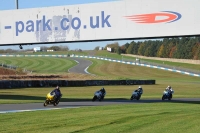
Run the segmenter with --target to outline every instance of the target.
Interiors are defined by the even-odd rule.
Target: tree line
[[[124,54],[129,54],[140,55],[150,57],[172,58],[185,59],[192,59],[199,60],[200,58],[200,37],[183,37],[181,38],[167,38],[159,40],[155,40],[139,41],[138,42],[134,41],[125,44],[121,46],[120,47],[118,43],[107,44],[104,49],[108,48],[106,47],[110,47],[114,50],[111,51],[119,54],[123,53]]]
[[[64,46],[60,45],[61,46],[52,46],[48,47],[46,46],[42,46],[40,47],[41,51],[53,50],[56,51],[69,51],[69,47],[68,46]],[[16,49],[12,49],[10,48],[8,49],[0,49],[0,53],[13,53],[22,52],[29,51],[33,51],[33,48],[29,49],[31,48],[24,50]],[[36,45],[35,47],[37,47]]]
[[[43,46],[41,48],[42,51],[52,50],[57,51],[69,51],[69,47],[68,46],[64,46],[60,45],[61,46],[53,46],[49,47]]]

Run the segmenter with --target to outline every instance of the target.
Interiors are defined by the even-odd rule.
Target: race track
[[[85,59],[79,58],[69,58],[72,59],[78,63],[77,65],[73,67],[68,70],[70,73],[74,73],[87,74],[91,74],[87,71],[88,67],[93,63],[90,61]]]
[[[50,105],[46,107],[43,106],[43,103],[39,103],[23,104],[1,104],[0,107],[0,113],[6,113],[23,112],[28,111],[47,110],[57,109],[70,108],[76,108],[84,107],[101,106],[111,105],[122,104],[132,104],[151,103],[165,102],[180,103],[192,103],[190,104],[196,103],[200,103],[200,98],[185,98],[173,99],[170,101],[167,100],[163,101],[159,99],[142,99],[138,101],[136,100],[131,101],[127,99],[128,100],[107,100],[105,97],[105,100],[100,102],[98,101],[93,102],[91,101],[87,101],[71,102],[60,102],[59,105],[54,107],[53,105]],[[71,58],[74,60],[79,64],[75,66],[70,69],[69,68],[69,72],[87,74],[91,74],[87,72],[87,68],[92,64],[92,62],[85,59],[79,58]],[[60,100],[62,101],[62,99]]]
[[[43,106],[43,103],[39,103],[23,104],[1,104],[0,107],[0,113],[6,113],[23,112],[29,111],[46,110],[58,109],[71,108],[89,107],[96,106],[102,106],[111,105],[128,104],[134,104],[151,103],[164,103],[168,102],[175,103],[182,103],[195,104],[199,104],[200,102],[200,98],[175,98],[170,101],[166,100],[163,101],[159,99],[150,99],[152,100],[146,99],[142,99],[138,101],[136,100],[106,100],[99,102],[100,101],[91,102],[93,101],[88,101],[70,102],[60,102],[58,106],[49,105],[46,107]]]

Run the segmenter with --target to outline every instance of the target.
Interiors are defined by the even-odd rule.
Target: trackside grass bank
[[[164,80],[179,81],[184,80],[189,81],[187,80],[199,81],[200,84],[200,82],[199,77],[193,77],[186,75],[185,75],[178,73],[162,70],[154,68],[150,68],[142,66],[129,65],[125,64],[100,60],[90,59],[93,63],[89,68],[88,71],[93,74],[107,77],[111,77],[114,79],[149,79]]]
[[[77,63],[69,58],[64,58],[46,57],[0,57],[0,64],[4,64],[16,66],[20,68],[26,69],[30,71],[33,71],[33,73],[44,74],[59,74],[68,73],[68,69],[76,65]]]
[[[200,119],[200,114],[199,112],[200,108],[199,104],[191,103],[151,103],[147,104],[135,104],[121,105],[109,106],[89,107],[85,107],[74,109],[69,109],[46,111],[40,111],[32,112],[0,114],[1,121],[0,130],[1,133],[41,133],[57,132],[62,133],[73,133],[77,132],[86,133],[103,133],[101,132],[110,133],[115,133],[119,132],[124,133],[146,133],[144,132],[153,133],[196,133],[200,132],[200,125],[199,127]]]
[[[98,51],[92,50],[89,51],[84,51],[80,52],[76,51],[68,51],[50,52],[45,52],[27,53],[14,53],[12,54],[23,55],[70,55],[75,54],[73,55],[96,56],[106,58],[108,58],[120,60],[133,62],[137,59],[134,57],[123,55],[119,55],[115,53],[111,53],[105,50]],[[160,65],[166,64],[165,65],[173,67],[177,69],[181,68],[192,69],[190,70],[200,71],[200,64],[195,64],[183,63],[167,61],[162,60],[144,59],[140,59],[142,63],[143,61],[147,63],[147,62],[151,64],[157,65],[161,64]],[[154,64],[155,63],[157,64]]]
[[[159,64],[163,65],[163,63],[166,65],[177,68],[177,69],[180,68],[188,68],[188,69],[200,71],[200,64],[196,64],[182,63],[176,62],[164,61],[164,58],[163,61],[156,60],[150,59],[140,59],[142,63],[142,61],[145,61],[146,62]],[[121,60],[125,60],[134,62],[137,59],[134,57],[123,55],[119,55],[115,53],[111,53],[104,50],[102,51],[97,51],[95,55],[96,56],[98,56],[106,58],[111,58]]]

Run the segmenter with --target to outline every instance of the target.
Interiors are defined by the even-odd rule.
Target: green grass
[[[145,61],[146,62],[159,64],[163,65],[163,61],[165,65],[168,65],[172,67],[173,66],[177,68],[186,68],[194,70],[196,70],[200,71],[200,64],[196,64],[182,63],[175,62],[165,61],[154,60],[148,59],[141,59],[141,61]],[[136,58],[134,57],[125,56],[119,55],[115,53],[111,53],[104,50],[105,51],[97,51],[96,54],[98,56],[106,58],[107,56],[107,58],[111,58],[121,60],[133,61],[134,62]]]
[[[50,133],[48,132],[71,133],[79,132],[86,133],[103,133],[101,132],[110,133],[114,133],[118,132],[125,133],[142,133],[146,132],[151,133],[184,133],[198,133],[200,130],[199,124],[200,122],[199,104],[185,103],[151,103],[147,104],[138,104],[118,105],[112,106],[90,107],[84,107],[76,109],[66,109],[60,110],[44,111],[30,112],[20,113],[0,114],[1,120],[0,133],[27,133],[25,132],[33,133]]]
[[[175,66],[177,70],[177,68],[186,68],[194,70],[198,70],[200,73],[200,65],[196,64],[182,63],[175,62],[165,61],[154,60],[146,59],[142,59],[140,60],[153,63],[162,64],[163,64],[163,61],[165,65],[171,66]]]
[[[67,73],[68,71],[68,69],[77,64],[77,63],[69,58],[63,58],[45,57],[0,57],[0,63],[6,63],[4,64],[10,65],[17,66],[21,68],[26,68],[28,70],[33,71],[33,73],[38,73],[42,74],[43,73],[45,74],[64,73],[62,72]]]

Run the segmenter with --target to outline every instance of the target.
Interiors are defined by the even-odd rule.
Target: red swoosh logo
[[[168,22],[176,19],[178,17],[174,14],[166,13],[154,13],[152,14],[146,14],[138,15],[126,16],[126,18],[137,23],[149,23],[149,24],[153,23],[157,23]],[[156,21],[156,17],[166,17],[165,19],[157,20]]]

